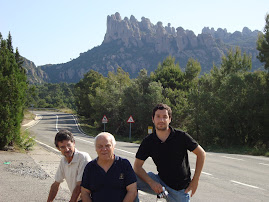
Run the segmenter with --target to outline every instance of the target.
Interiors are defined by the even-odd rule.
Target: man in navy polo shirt
[[[129,161],[126,159],[114,155],[114,150],[116,142],[114,136],[107,132],[103,132],[96,136],[95,141],[95,146],[98,157],[92,161],[87,164],[84,171],[81,186],[82,201],[85,202],[93,201],[102,202],[109,202],[107,201],[116,202],[131,202],[135,200],[137,195],[137,191],[136,176]]]
[[[153,194],[158,194],[163,192],[163,187],[165,187],[168,192],[168,201],[190,201],[189,191],[192,197],[195,194],[200,176],[205,160],[205,152],[191,136],[182,131],[174,129],[169,125],[172,117],[172,111],[170,107],[165,104],[159,104],[153,109],[152,120],[155,126],[155,131],[143,140],[137,152],[134,167],[135,172],[138,177],[138,189]],[[153,161],[157,167],[158,174],[157,175],[151,172],[148,173],[144,170],[143,165],[145,161],[148,157],[152,157]],[[197,157],[196,162],[196,166],[193,178],[191,180],[191,174],[187,150],[193,152]]]

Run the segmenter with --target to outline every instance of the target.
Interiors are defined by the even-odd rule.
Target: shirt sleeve
[[[186,146],[189,151],[193,151],[198,145],[198,143],[187,133],[185,133],[185,138]]]
[[[78,170],[77,180],[76,178],[77,182],[82,181],[82,178],[84,170],[86,166],[91,160],[91,158],[88,153],[83,153],[81,156],[79,165]]]
[[[55,175],[55,181],[61,183],[64,181],[64,175],[62,163],[63,159],[61,159],[59,166]]]
[[[90,190],[90,183],[89,185],[90,181],[91,165],[91,163],[88,163],[85,168],[83,174],[82,179],[81,186],[89,190]]]
[[[144,161],[150,156],[149,149],[150,147],[148,143],[146,142],[149,142],[145,139],[144,139],[139,147],[139,148],[136,154],[136,158]]]
[[[132,167],[130,163],[127,159],[124,160],[125,174],[125,186],[127,186],[136,182],[137,181],[136,176]]]

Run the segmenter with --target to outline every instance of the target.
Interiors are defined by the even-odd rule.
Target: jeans
[[[168,195],[167,201],[170,202],[190,202],[190,197],[189,193],[185,193],[185,189],[183,189],[178,191],[173,189],[168,186],[161,180],[159,176],[151,172],[149,172],[148,175],[155,181],[159,183],[163,186],[165,187],[169,194]],[[149,185],[137,176],[137,186],[138,190],[140,190],[150,194],[156,195],[156,199],[157,198],[157,194],[153,191]]]

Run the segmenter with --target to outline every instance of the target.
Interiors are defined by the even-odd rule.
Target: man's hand
[[[153,180],[149,183],[149,184],[151,188],[154,192],[158,194],[162,192],[163,192],[163,190],[162,185],[157,182]]]
[[[198,180],[194,180],[194,178],[190,183],[188,187],[186,188],[185,193],[187,193],[191,191],[191,197],[194,195],[197,189],[198,185]]]
[[[201,174],[205,159],[206,155],[206,154],[202,147],[198,145],[197,147],[193,152],[196,156],[196,165],[194,175],[192,180],[189,185],[185,191],[185,193],[188,193],[189,191],[193,192],[191,194],[191,198],[195,193],[196,191],[198,186],[198,182]]]

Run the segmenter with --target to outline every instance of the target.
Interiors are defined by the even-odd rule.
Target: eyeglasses
[[[63,151],[64,150],[66,150],[66,148],[69,149],[71,149],[73,145],[74,144],[67,144],[66,146],[62,146],[58,148]]]

